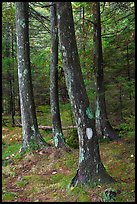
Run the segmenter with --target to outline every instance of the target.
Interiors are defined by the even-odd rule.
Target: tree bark
[[[53,135],[55,147],[59,148],[63,146],[65,146],[64,136],[63,135],[61,123],[59,106],[59,102],[58,87],[58,34],[57,21],[56,8],[56,4],[55,2],[51,2],[50,4],[51,24],[51,53],[50,72],[50,103],[51,107],[52,123]]]
[[[57,2],[57,9],[58,23],[60,43],[60,47],[62,56],[64,73],[65,73],[65,78],[70,100],[74,115],[79,139],[79,160],[78,169],[76,175],[72,180],[70,186],[74,186],[77,184],[82,183],[80,184],[90,183],[94,184],[102,182],[111,182],[113,181],[112,177],[108,175],[101,161],[99,150],[98,138],[96,134],[94,116],[92,110],[90,106],[83,79],[81,70],[76,41],[74,28],[74,24],[72,11],[72,7],[70,2]]]
[[[7,73],[8,89],[8,94],[7,99],[8,97],[8,102],[7,113],[11,115],[11,121],[13,127],[15,123],[14,122],[14,108],[13,93],[13,78],[11,70],[11,65],[12,53],[10,51],[10,46],[12,46],[10,39],[11,41],[10,29],[8,21],[6,24],[6,50],[5,55],[7,59],[7,68],[8,66]]]
[[[38,129],[37,120],[36,116],[34,99],[33,95],[33,91],[31,75],[30,62],[29,40],[29,32],[28,23],[29,21],[28,16],[29,10],[29,6],[28,2],[16,2],[16,22],[17,42],[17,48],[18,68],[18,76],[19,86],[20,100],[21,114],[22,126],[23,140],[22,151],[35,144],[38,146],[45,145],[46,143],[42,137],[41,136]]]
[[[96,111],[95,115],[96,119],[96,130],[99,137],[100,138],[108,138],[112,140],[118,140],[119,138],[117,134],[116,134],[109,121],[107,115],[105,98],[104,81],[103,61],[102,47],[101,34],[101,30],[100,11],[100,3],[98,2],[92,2],[93,22],[94,25],[93,26],[94,33],[93,37],[94,51],[94,60],[93,58],[94,64],[94,69],[96,81],[95,86],[96,84]]]

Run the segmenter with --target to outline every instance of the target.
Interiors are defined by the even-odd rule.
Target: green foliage
[[[129,202],[134,201],[135,195],[134,187],[135,176],[134,167],[135,169],[134,156],[135,155],[134,148],[134,135],[132,138],[128,138],[129,143],[123,142],[119,143],[109,142],[100,142],[100,149],[102,161],[110,175],[118,181],[108,186],[108,184],[94,185],[85,186],[85,185],[79,186],[72,188],[68,188],[72,178],[75,176],[78,163],[78,156],[79,152],[78,149],[71,149],[71,152],[66,152],[63,150],[58,150],[58,152],[56,148],[51,147],[45,151],[39,150],[41,151],[34,150],[33,153],[27,152],[18,159],[13,158],[14,164],[7,163],[7,166],[3,166],[2,170],[3,182],[3,202],[8,201],[19,201],[22,196],[27,198],[27,201],[35,201],[35,200],[43,202],[47,199],[48,201],[63,202],[69,201],[72,202],[100,202],[101,199],[104,199],[104,202]],[[15,135],[15,129],[17,135],[20,134],[20,128],[16,129],[15,127],[10,130],[4,127],[4,140],[3,145],[6,144],[7,138],[11,137],[14,132]],[[110,201],[108,196],[104,195],[105,189],[112,189],[117,191],[116,199]],[[10,192],[10,186],[12,183],[13,190],[18,188],[23,189],[21,195],[20,191],[16,191],[16,196],[11,198],[9,195],[9,200],[7,199],[6,194]],[[5,152],[10,144],[5,146]],[[10,141],[11,145],[14,142]],[[48,135],[50,138],[50,133]]]
[[[75,199],[75,202],[90,202],[91,200],[88,193],[86,188],[83,188],[83,186],[76,186],[78,187],[69,190],[68,193],[72,198],[74,195]]]
[[[16,193],[10,192],[4,192],[3,197],[2,195],[2,200],[9,201],[10,201],[16,197]]]
[[[115,190],[111,188],[107,189],[102,193],[102,198],[103,202],[111,202],[115,201],[116,197],[116,190]]]
[[[125,122],[121,123],[118,128],[119,128],[120,131],[119,134],[122,138],[123,136],[126,137],[124,136],[129,137],[134,137],[135,135],[135,116],[133,115],[128,116],[130,117],[126,117],[124,118]]]
[[[73,129],[71,130],[67,130],[65,136],[65,140],[68,145],[73,148],[78,148],[79,147],[78,138],[77,129]]]
[[[28,183],[28,181],[24,178],[20,179],[22,180],[17,181],[15,185],[20,188],[23,187],[25,187]]]
[[[10,145],[8,144],[3,145],[2,159],[5,160],[6,158],[11,156],[11,154],[15,154],[14,155],[18,152],[19,152],[20,147],[21,149],[21,144],[19,143],[11,143]]]

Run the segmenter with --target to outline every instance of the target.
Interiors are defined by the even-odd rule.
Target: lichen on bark
[[[57,128],[58,129],[53,130],[54,137],[54,141],[55,147],[60,147],[65,145],[64,137],[62,131],[61,130]]]
[[[88,108],[87,106],[86,113],[89,119],[93,119],[94,117],[92,110],[89,106]]]

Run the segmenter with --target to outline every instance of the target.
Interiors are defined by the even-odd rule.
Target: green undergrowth
[[[40,132],[43,137],[51,146],[46,148],[30,150],[22,155],[19,154],[19,150],[22,144],[22,132],[21,128],[17,127],[4,126],[2,129],[2,158],[3,162],[2,171],[2,201],[5,202],[107,202],[107,201],[111,202],[107,196],[104,193],[106,189],[114,189],[116,192],[115,202],[135,202],[135,139],[133,121],[133,117],[129,123],[128,119],[118,128],[121,135],[122,141],[115,142],[104,140],[100,142],[100,152],[102,161],[107,171],[116,181],[115,183],[107,184],[102,184],[95,186],[86,186],[86,185],[69,188],[69,184],[76,173],[78,166],[79,150],[77,144],[77,132],[73,129],[63,130],[66,143],[71,147],[71,151],[67,152],[62,149],[55,149],[51,131],[40,130]],[[67,106],[64,114],[64,126],[72,125],[70,117],[66,122],[65,117],[68,118],[67,111],[69,105]],[[47,124],[44,125],[49,125],[47,118]],[[63,106],[61,108],[63,111]]]
[[[57,150],[53,145],[50,147],[44,149],[36,150],[32,152],[28,152],[21,157],[17,157],[18,153],[17,149],[18,150],[20,146],[18,140],[16,140],[10,144],[8,138],[12,137],[11,136],[8,128],[4,128],[3,141],[4,145],[3,152],[3,159],[10,155],[5,152],[9,152],[9,146],[10,148],[10,153],[14,152],[13,161],[2,167],[2,178],[3,176],[2,184],[2,188],[3,192],[2,196],[3,202],[63,202],[99,202],[103,201],[103,193],[106,189],[110,188],[114,189],[117,193],[115,202],[130,202],[135,200],[135,170],[134,172],[135,164],[135,151],[133,139],[129,138],[120,142],[100,142],[100,148],[101,158],[106,169],[112,177],[114,177],[117,182],[112,184],[101,184],[94,187],[90,186],[79,186],[72,188],[68,188],[72,178],[75,176],[78,163],[78,149],[71,148],[71,152],[66,152],[63,150]],[[18,131],[19,133],[20,128],[16,128],[13,133],[19,137]],[[47,136],[51,141],[51,133],[48,133]],[[17,148],[14,147],[17,145]],[[46,138],[46,132],[45,135]]]

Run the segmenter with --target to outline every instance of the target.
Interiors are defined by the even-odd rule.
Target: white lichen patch
[[[33,124],[31,127],[32,132],[33,130],[33,134],[34,136],[36,132],[35,127]]]
[[[60,15],[58,13],[57,18],[58,16],[58,21],[60,19]]]
[[[81,124],[81,120],[82,119],[78,118],[78,126]]]
[[[79,161],[80,164],[84,159],[84,149],[82,148],[80,148]]]
[[[58,133],[56,133],[54,137],[54,143],[56,148],[58,145],[58,141],[59,143],[58,138]]]
[[[29,70],[25,69],[23,74],[25,75],[29,72],[27,71]]]
[[[63,56],[66,57],[67,55],[67,53],[65,52],[63,52]]]
[[[65,50],[65,46],[63,45],[61,45],[62,50]]]
[[[22,76],[22,71],[21,73],[18,69],[18,74],[19,80]]]
[[[81,108],[80,110],[79,108],[79,114],[83,113],[82,112]]]
[[[21,21],[19,22],[21,27],[24,28],[26,27],[26,24],[25,19],[21,19],[23,20],[19,20]]]
[[[96,172],[98,175],[99,169],[99,164],[97,164],[96,167]]]
[[[92,128],[86,128],[86,134],[89,140],[90,139],[91,139],[93,135],[93,133]]]
[[[97,99],[96,104],[96,111],[95,116],[96,114],[96,119],[100,118],[100,112],[99,103]]]

